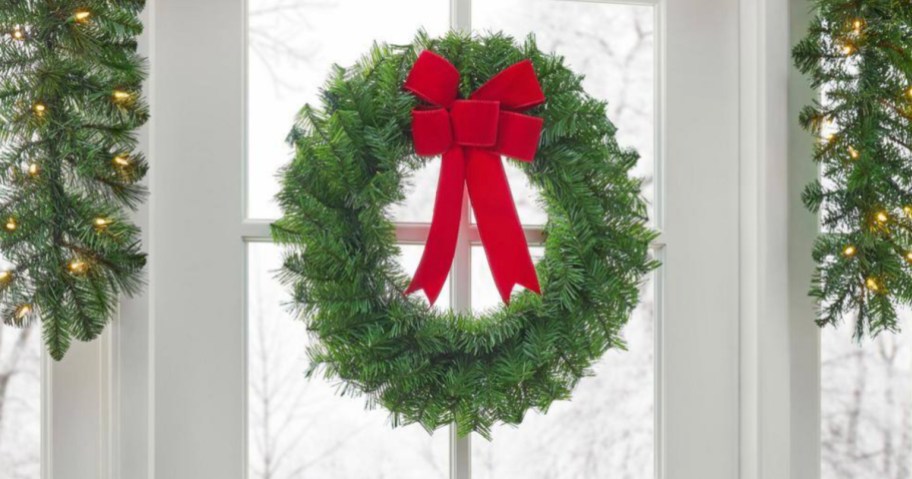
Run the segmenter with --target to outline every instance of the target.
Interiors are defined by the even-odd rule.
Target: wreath
[[[361,394],[390,411],[393,425],[419,423],[429,430],[454,422],[461,436],[474,431],[488,437],[494,423],[519,424],[530,408],[546,411],[555,400],[568,400],[576,384],[608,349],[626,347],[620,332],[638,302],[640,282],[658,264],[649,257],[649,244],[657,235],[648,226],[640,180],[629,177],[639,155],[617,145],[614,125],[606,118],[606,104],[585,94],[578,76],[556,55],[540,52],[531,36],[521,46],[503,34],[471,35],[452,33],[433,40],[421,32],[411,45],[377,45],[351,69],[336,66],[322,92],[321,107],[304,106],[289,137],[297,155],[283,171],[279,200],[285,215],[271,227],[275,241],[287,247],[280,279],[291,288],[293,312],[305,322],[317,341],[308,348],[312,375],[319,371],[344,382],[342,394]],[[452,197],[460,199],[465,182],[495,279],[506,304],[482,314],[437,311],[409,293],[423,289],[433,303],[451,263],[453,230]],[[443,160],[431,230],[418,273],[412,282],[398,264],[395,228],[389,216],[391,206],[405,199],[404,184],[411,173],[442,152]],[[502,185],[502,155],[513,158],[541,194],[547,214],[544,257],[533,268],[507,185]],[[514,284],[529,289],[510,295]]]

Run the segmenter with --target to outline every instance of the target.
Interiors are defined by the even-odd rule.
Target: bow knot
[[[459,72],[449,61],[431,51],[422,51],[407,78],[404,88],[429,104],[412,111],[412,131],[416,154],[423,156],[442,155],[441,171],[428,241],[416,274],[406,293],[423,289],[432,303],[436,300],[449,272],[458,238],[462,197],[466,188],[475,212],[480,236],[498,289],[504,302],[508,302],[513,286],[517,284],[540,293],[539,285],[501,161],[501,155],[528,162],[534,160],[544,120],[520,112],[544,103],[545,99],[531,62],[525,60],[508,67],[472,93],[468,99],[458,99]]]

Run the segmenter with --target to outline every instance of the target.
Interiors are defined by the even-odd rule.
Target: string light
[[[112,161],[116,166],[121,167],[126,167],[130,166],[131,162],[130,162],[129,158],[123,155],[119,155],[115,157],[114,157]]]
[[[842,47],[842,52],[845,56],[849,56],[853,55],[856,51],[856,49],[854,45],[848,42],[846,42]]]
[[[87,10],[79,10],[74,13],[74,18],[77,22],[82,23],[88,23],[91,16],[91,12]]]
[[[42,103],[37,103],[33,105],[33,110],[38,117],[42,116],[46,113],[47,107]]]
[[[31,163],[28,168],[28,174],[33,177],[37,176],[40,172],[40,167],[35,163]]]
[[[115,90],[112,94],[113,100],[117,103],[127,103],[132,99],[133,95],[127,91],[119,90]]]
[[[93,224],[96,229],[100,231],[105,230],[113,221],[107,218],[102,217],[98,217],[93,220]]]
[[[864,26],[864,21],[861,19],[856,19],[852,22],[853,32],[856,36],[860,36],[862,32],[862,30]]]
[[[884,211],[878,211],[875,216],[875,220],[879,223],[883,224],[887,222],[889,219],[889,215]]]
[[[854,256],[857,252],[857,248],[853,245],[849,245],[844,248],[843,253],[844,256],[850,258]]]
[[[0,284],[4,284],[3,285],[7,284],[12,280],[13,276],[13,272],[9,270],[5,270],[1,272],[0,273]]]
[[[908,206],[904,206],[903,209],[904,213],[909,217],[912,217],[912,206],[906,205]]]
[[[29,304],[23,304],[18,307],[15,313],[16,320],[22,320],[32,312],[32,306]]]
[[[11,34],[11,37],[15,40],[20,41],[24,40],[25,36],[25,34],[21,28],[20,26],[15,26]]]
[[[18,228],[18,224],[15,218],[11,217],[10,217],[4,225],[6,229],[7,230],[11,232],[16,230]]]
[[[865,283],[867,288],[873,292],[877,292],[880,291],[880,286],[878,282],[875,278],[871,277],[870,277],[868,278],[867,278]]]
[[[826,143],[832,143],[836,141],[837,135],[834,133],[828,133],[823,136],[823,142]]]
[[[848,149],[850,156],[853,160],[860,158],[860,154],[858,150],[851,146]]]
[[[87,272],[89,267],[88,263],[80,259],[77,258],[70,261],[68,265],[68,268],[70,272],[76,275],[81,275]]]
[[[906,253],[905,258],[907,261],[908,262],[912,263],[912,251],[910,251]]]
[[[907,96],[911,98],[912,98],[912,86],[911,86],[907,89],[906,94]]]

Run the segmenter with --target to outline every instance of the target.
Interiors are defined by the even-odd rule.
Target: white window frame
[[[819,476],[819,334],[812,320],[812,304],[804,294],[810,270],[809,246],[816,232],[816,221],[796,200],[802,185],[817,174],[809,157],[811,140],[795,125],[796,110],[813,95],[790,66],[789,47],[804,31],[811,2],[803,0],[625,0],[616,3],[655,4],[658,17],[659,158],[666,177],[679,179],[659,187],[666,203],[663,280],[680,287],[666,289],[657,345],[657,477],[664,479],[805,479]],[[136,215],[150,256],[148,291],[122,304],[121,317],[98,342],[76,345],[63,363],[45,360],[43,477],[57,479],[243,478],[246,474],[245,287],[245,240],[264,238],[266,222],[244,221],[244,107],[241,101],[224,103],[224,98],[244,98],[245,12],[239,0],[149,0],[144,16],[148,30],[140,42],[152,65],[147,89],[154,118],[144,130],[143,146],[152,161],[150,202]],[[668,129],[689,112],[707,107],[735,124],[718,131]],[[736,174],[740,180],[697,198],[684,198],[688,176]],[[694,278],[695,260],[677,252],[700,244],[723,259]],[[469,441],[454,441],[454,478],[467,478]],[[693,65],[736,50],[737,59],[700,75]],[[454,27],[468,27],[470,0],[453,0]],[[735,284],[714,285],[711,295],[699,284],[719,276],[735,277]],[[453,287],[454,304],[468,304],[469,291]],[[727,222],[723,239],[713,230],[713,214]],[[701,321],[674,321],[700,309],[707,313]],[[420,229],[402,228],[400,239],[421,237]],[[706,344],[698,341],[702,332],[713,336]],[[688,157],[686,166],[673,160]]]

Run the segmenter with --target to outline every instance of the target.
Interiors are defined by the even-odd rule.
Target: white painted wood
[[[789,397],[790,409],[790,479],[819,478],[821,473],[820,372],[820,331],[814,322],[815,304],[807,294],[814,266],[811,254],[814,241],[819,230],[816,216],[806,210],[800,197],[804,187],[818,176],[817,166],[812,160],[814,137],[798,127],[797,119],[801,108],[818,96],[810,87],[807,78],[791,67],[788,77],[788,122],[789,128],[788,151],[789,164],[788,173],[788,255],[789,313],[790,391]],[[809,0],[790,0],[789,46],[793,45],[806,34],[812,14],[813,2]]]
[[[741,427],[741,479],[819,478],[819,332],[813,321],[815,307],[806,293],[813,268],[810,253],[817,227],[816,218],[805,210],[799,196],[805,184],[816,178],[816,168],[810,160],[813,138],[801,130],[797,122],[799,109],[815,96],[804,79],[792,66],[789,49],[806,31],[812,5],[807,0],[744,0],[741,19],[742,95],[742,238]]]
[[[153,343],[151,298],[156,290],[156,283],[147,280],[146,289],[136,297],[122,300],[119,320],[112,325],[111,409],[107,414],[111,419],[110,437],[111,462],[108,467],[112,472],[111,479],[150,479],[154,477],[152,465],[152,420],[153,416],[151,347]],[[154,10],[157,0],[148,0],[142,16],[145,29],[139,40],[139,52],[147,57],[150,65],[157,63],[152,41],[156,30]],[[149,203],[143,204],[131,218],[142,230],[143,249],[148,253],[154,239],[151,234],[150,215],[151,202],[155,197],[153,193]],[[152,143],[154,121],[140,131],[140,148],[149,160],[152,169],[156,169],[157,159]],[[155,100],[154,81],[156,69],[152,68],[144,88],[150,106],[152,118],[157,117],[157,104]],[[151,177],[145,179],[151,191],[157,192],[155,179]],[[152,264],[145,273],[148,279]]]
[[[451,305],[458,311],[470,311],[472,307],[471,298],[471,248],[473,240],[479,240],[477,228],[470,226],[471,208],[468,197],[468,191],[464,191],[462,215],[459,238],[451,276]],[[453,424],[450,433],[450,479],[471,479],[471,435],[464,437],[459,437]],[[452,30],[471,31],[471,22],[472,0],[450,0],[451,8],[450,23]],[[397,235],[401,232],[407,232],[409,228],[397,229]]]
[[[742,1],[741,22],[741,134],[742,138],[741,153],[741,375],[741,474],[744,479],[789,478],[788,328],[788,282],[783,280],[788,272],[787,227],[789,191],[786,180],[788,164],[787,143],[788,137],[787,98],[788,50],[788,0],[762,0],[758,1]]]
[[[158,0],[154,6],[156,33],[153,95],[155,100],[152,183],[160,186],[151,197],[150,280],[154,286],[151,297],[152,323],[152,360],[154,477],[172,479],[239,479],[245,476],[244,377],[244,246],[241,239],[244,114],[244,10],[242,1],[206,0]]]
[[[664,238],[665,242],[662,333],[659,345],[660,364],[659,371],[661,428],[659,434],[663,479],[730,479],[738,476],[739,402],[738,374],[739,258],[739,4],[736,0],[669,0],[660,2],[660,30],[661,132],[660,159],[664,173]]]
[[[110,436],[108,432],[109,390],[108,372],[110,363],[108,359],[110,340],[109,333],[105,333],[102,337],[91,343],[74,342],[64,359],[59,363],[47,358],[45,371],[47,396],[50,400],[46,407],[47,432],[45,452],[49,455],[44,473],[47,479],[106,479],[110,477],[110,459],[107,448]]]

